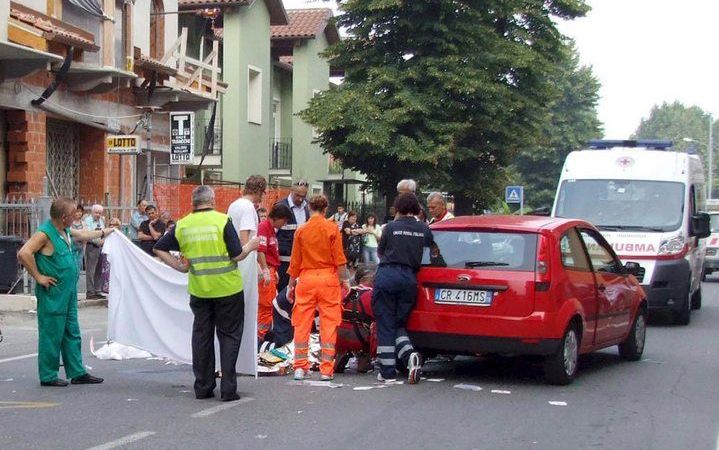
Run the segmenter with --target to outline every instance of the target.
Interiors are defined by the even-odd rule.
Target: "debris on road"
[[[510,395],[511,393],[511,391],[505,390],[491,390],[491,393],[506,395]]]
[[[464,390],[468,390],[477,392],[482,391],[482,388],[479,386],[467,384],[458,384],[453,386],[455,388]]]
[[[101,360],[123,360],[153,357],[150,353],[133,347],[120,344],[116,342],[105,343],[103,346],[96,350],[95,347],[94,337],[91,337],[90,344],[90,350],[92,355]]]
[[[567,406],[567,402],[561,401],[549,401],[548,403],[553,406]]]
[[[11,382],[15,380],[12,378],[8,378],[6,379],[0,379],[0,382]]]
[[[300,381],[292,381],[288,382],[288,385],[301,386],[324,387],[335,389],[345,386],[344,384],[335,383],[323,381],[315,380],[304,380]]]

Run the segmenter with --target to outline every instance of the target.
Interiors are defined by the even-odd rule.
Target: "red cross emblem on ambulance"
[[[625,156],[620,158],[616,160],[617,165],[624,169],[626,169],[634,165],[634,159],[630,157]]]

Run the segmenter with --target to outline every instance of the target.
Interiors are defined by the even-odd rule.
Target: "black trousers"
[[[232,397],[237,392],[236,364],[240,347],[244,323],[244,294],[241,292],[232,296],[208,299],[191,296],[190,301],[190,306],[194,316],[192,339],[193,370],[195,377],[194,389],[197,397],[202,398],[209,396],[216,386],[215,377],[215,360],[214,341],[215,331],[218,337],[220,352],[220,363],[222,374],[220,389],[222,398]]]
[[[278,278],[277,291],[280,292],[286,287],[288,286],[290,277],[287,271],[289,267],[289,262],[281,262],[277,272],[278,272]]]

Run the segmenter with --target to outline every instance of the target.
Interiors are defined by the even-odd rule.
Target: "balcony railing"
[[[291,171],[292,165],[292,138],[274,138],[270,140],[270,170],[277,171]]]

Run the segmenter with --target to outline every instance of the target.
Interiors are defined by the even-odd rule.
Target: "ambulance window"
[[[696,207],[696,197],[695,186],[692,185],[690,188],[689,203],[689,216],[691,217],[695,216],[697,212]]]
[[[560,247],[562,262],[563,266],[569,270],[589,272],[590,270],[589,263],[580,239],[575,229],[573,228],[563,235],[560,241]]]

